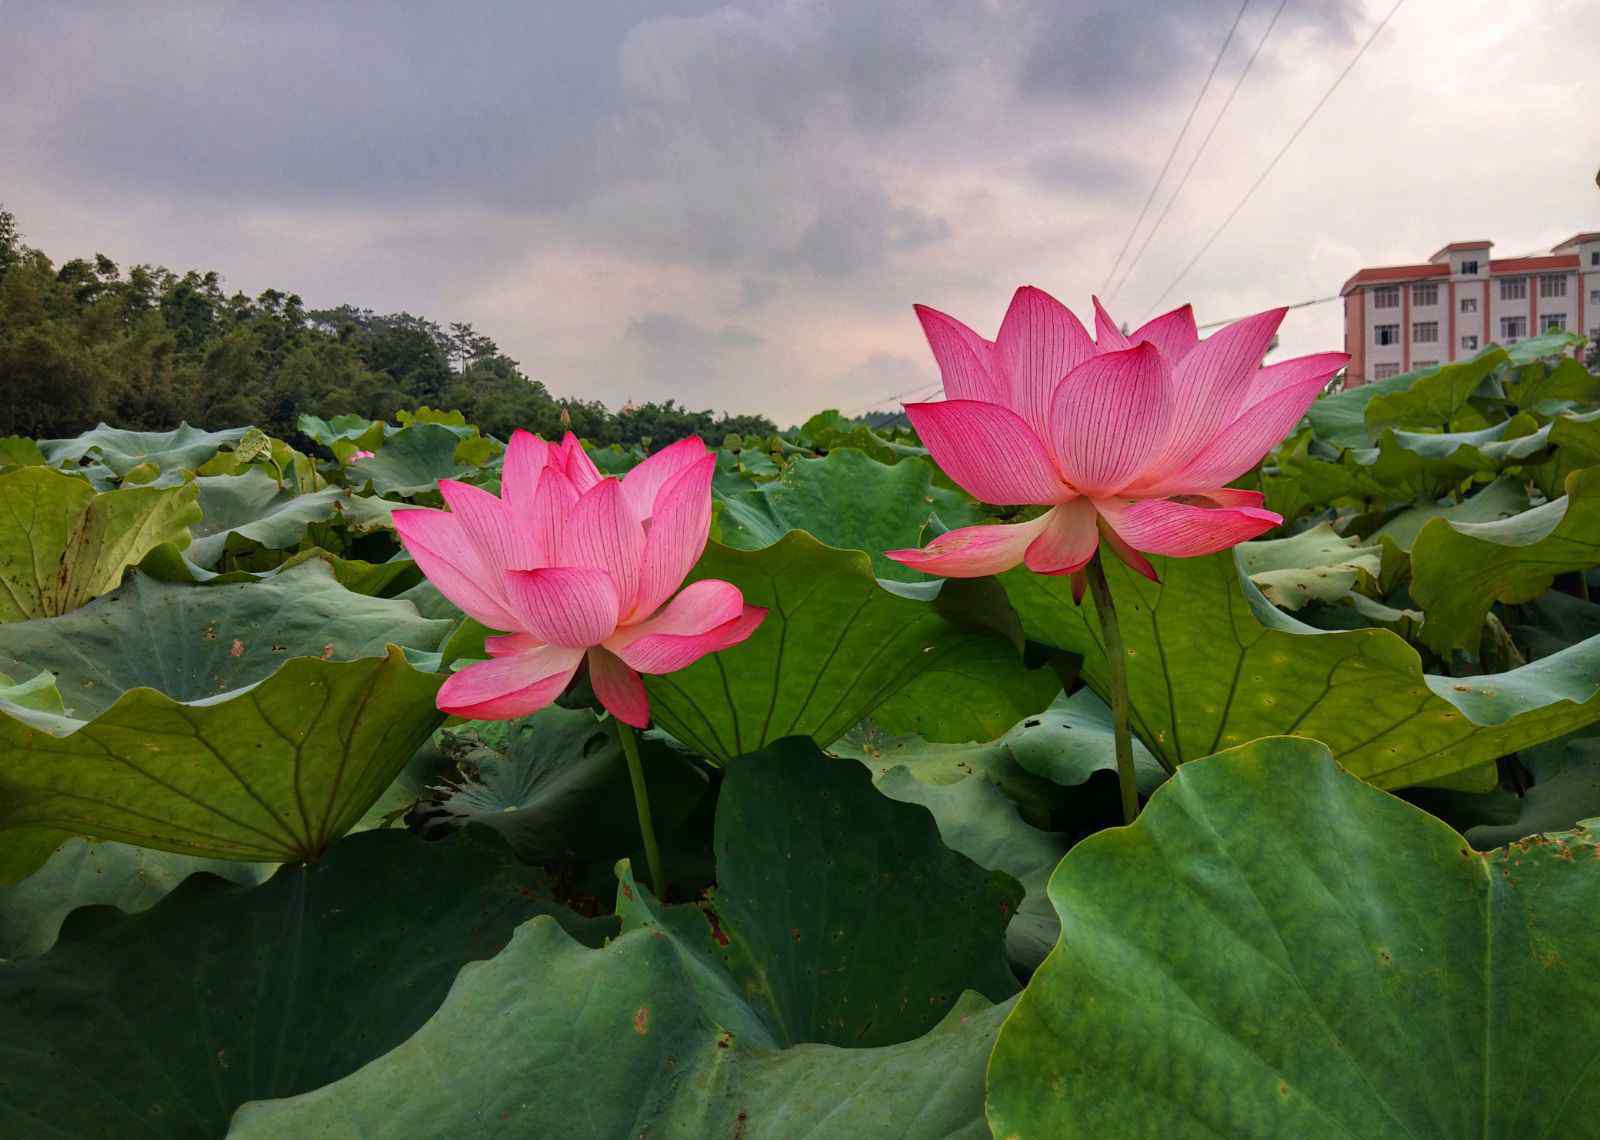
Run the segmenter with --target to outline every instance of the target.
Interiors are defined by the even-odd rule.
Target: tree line
[[[672,400],[610,410],[598,401],[557,398],[468,322],[442,324],[406,313],[380,315],[351,305],[308,311],[298,295],[271,289],[252,297],[225,290],[219,273],[138,264],[125,271],[103,254],[55,265],[45,253],[24,244],[14,216],[0,208],[0,433],[45,438],[78,434],[102,421],[124,428],[165,431],[183,422],[211,427],[253,424],[279,437],[292,438],[301,412],[328,417],[343,413],[393,420],[396,412],[424,405],[462,411],[468,421],[503,439],[519,426],[551,437],[569,423],[574,432],[600,443],[646,443],[653,448],[693,434],[716,446],[727,434],[769,435],[777,429],[766,417],[689,410]]]

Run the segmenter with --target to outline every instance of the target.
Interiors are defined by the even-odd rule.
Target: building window
[[[1413,305],[1429,306],[1438,304],[1438,287],[1436,283],[1412,285],[1411,289]]]
[[[1567,296],[1567,275],[1562,274],[1558,275],[1541,275],[1540,280],[1540,298],[1563,298]]]
[[[1590,254],[1590,265],[1593,267],[1600,267],[1600,251],[1592,251]]]
[[[1595,305],[1600,305],[1600,289],[1591,289],[1589,295],[1589,303]]]
[[[1477,313],[1477,298],[1473,297],[1462,297],[1459,303],[1459,311],[1464,314]]]
[[[1373,301],[1373,308],[1378,309],[1399,307],[1399,286],[1383,286],[1372,289]]]
[[[1565,313],[1548,313],[1541,315],[1540,325],[1541,332],[1549,332],[1565,329],[1567,317]]]
[[[1426,321],[1424,322],[1414,322],[1412,326],[1412,343],[1437,343],[1439,339],[1439,326],[1437,321]]]
[[[1399,374],[1399,365],[1395,363],[1376,363],[1373,367],[1372,379],[1381,380],[1393,377]]]
[[[1399,344],[1399,324],[1383,324],[1374,327],[1375,343],[1380,346]]]
[[[1478,273],[1479,263],[1476,259],[1472,260],[1465,260],[1460,263],[1460,273],[1464,275],[1475,275]]]
[[[1478,348],[1479,338],[1475,335],[1464,335],[1460,338],[1462,351],[1476,351]]]
[[[1421,360],[1414,362],[1413,369],[1418,370],[1432,368],[1436,368],[1439,362],[1436,360]]]
[[[1500,284],[1500,300],[1506,300],[1527,299],[1527,279],[1523,277],[1501,279]]]
[[[1500,318],[1500,335],[1502,340],[1512,342],[1527,335],[1527,316],[1514,316]]]

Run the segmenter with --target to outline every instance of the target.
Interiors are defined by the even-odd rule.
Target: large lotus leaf
[[[1409,507],[1390,518],[1371,535],[1371,541],[1380,544],[1386,539],[1398,550],[1408,552],[1424,526],[1434,518],[1443,518],[1452,522],[1485,523],[1511,517],[1528,509],[1529,499],[1523,479],[1502,476],[1459,502],[1426,503]]]
[[[898,728],[943,741],[991,739],[1023,716],[1046,705],[1059,685],[1049,670],[1025,671],[1016,650],[1002,635],[962,626],[943,616],[930,600],[940,583],[898,585],[894,593],[874,578],[866,554],[829,548],[805,532],[793,532],[776,544],[759,551],[739,551],[711,544],[691,577],[729,580],[742,590],[747,603],[768,607],[767,618],[747,642],[671,674],[647,678],[653,716],[671,735],[722,762],[789,735],[808,735],[824,746],[895,696]]]
[[[1437,518],[1424,525],[1413,544],[1411,594],[1427,615],[1421,634],[1432,649],[1442,653],[1454,648],[1475,649],[1481,638],[1484,619],[1494,602],[1513,604],[1534,600],[1549,587],[1557,574],[1600,565],[1600,467],[1571,474],[1563,497],[1504,520],[1477,524]]]
[[[1600,403],[1600,377],[1589,371],[1578,358],[1564,357],[1545,366],[1534,365],[1526,369],[1523,377],[1506,385],[1508,398],[1519,409],[1530,410],[1555,402]]]
[[[1536,833],[1568,830],[1584,820],[1600,819],[1600,734],[1594,727],[1519,753],[1520,762],[1531,771],[1536,782],[1519,798],[1502,793],[1515,806],[1515,815],[1503,822],[1486,820],[1464,832],[1474,846],[1481,849],[1504,845]]]
[[[189,542],[189,526],[200,519],[193,484],[161,488],[138,487],[98,493],[83,480],[46,468],[27,466],[0,475],[0,623],[64,614],[117,587],[127,566],[137,562],[156,545],[169,542],[180,548]]]
[[[0,959],[29,957],[46,952],[54,943],[63,921],[72,910],[91,905],[113,906],[130,914],[147,910],[191,875],[202,870],[248,886],[259,883],[271,874],[278,864],[203,859],[114,842],[97,842],[74,837],[66,841],[36,872],[13,886],[0,886]]]
[[[196,855],[257,861],[316,859],[360,818],[439,722],[433,699],[443,678],[409,667],[401,650],[391,646],[387,656],[344,662],[294,657],[255,686],[186,704],[148,688],[132,689],[88,723],[16,709],[0,711],[0,829],[54,829]]]
[[[1549,423],[1549,441],[1553,449],[1551,457],[1530,472],[1537,486],[1550,498],[1560,494],[1567,478],[1575,471],[1600,464],[1600,409],[1588,413],[1559,415]]]
[[[856,1140],[891,1136],[898,1140],[989,1140],[983,1117],[983,1072],[1007,1005],[991,1006],[977,994],[965,994],[932,1032],[908,1042],[870,1050],[809,1044],[783,1049],[743,1005],[732,979],[714,973],[650,924],[631,930],[600,951],[588,951],[565,936],[553,921],[539,918],[517,929],[508,947],[492,960],[464,968],[438,1013],[411,1038],[346,1079],[291,1099],[250,1103],[236,1113],[228,1140],[281,1140],[285,1137],[428,1137],[434,1140],[526,1140],[533,1137],[598,1140],[644,1135],[653,1140],[698,1140],[723,1136],[749,1140]]]
[[[260,570],[235,569],[216,571],[199,566],[170,544],[164,544],[153,549],[139,564],[140,571],[161,581],[192,584],[235,584],[269,580],[308,561],[318,561],[330,567],[338,582],[353,593],[374,596],[397,596],[416,584],[425,581],[415,563],[398,552],[386,561],[375,563],[356,558],[343,558],[319,547],[307,547],[285,557],[272,568]],[[449,606],[446,614],[459,621],[460,613]]]
[[[1449,363],[1420,375],[1403,390],[1379,395],[1367,403],[1364,412],[1367,431],[1375,438],[1388,428],[1447,430],[1455,427],[1458,414],[1467,407],[1468,401],[1499,368],[1510,363],[1510,358],[1503,348],[1492,345],[1469,360]]]
[[[476,464],[457,462],[456,451],[465,441],[449,427],[434,423],[420,423],[402,429],[385,438],[372,457],[363,459],[347,473],[352,485],[369,483],[379,496],[407,497],[434,490],[441,478],[459,478],[473,470]]]
[[[162,582],[136,571],[121,588],[61,617],[0,625],[0,670],[17,675],[42,668],[54,674],[68,716],[84,720],[104,712],[127,690],[145,686],[182,701],[198,700],[263,680],[285,661],[298,655],[340,660],[383,655],[389,642],[423,650],[435,649],[451,629],[450,621],[423,619],[409,602],[369,597],[345,590],[326,563],[312,558],[260,582],[195,587]]]
[[[1048,877],[1068,848],[1068,836],[1037,829],[1023,820],[1016,805],[1000,788],[977,773],[951,783],[926,783],[914,776],[909,768],[899,765],[874,777],[879,790],[894,800],[922,805],[933,815],[945,845],[981,866],[1009,874],[1021,884],[1025,895],[1006,929],[1007,956],[1016,968],[1029,972],[1041,962],[1058,936],[1059,922],[1044,892]]]
[[[1107,567],[1126,646],[1134,728],[1170,766],[1265,736],[1290,734],[1324,741],[1346,768],[1383,788],[1430,782],[1479,767],[1501,756],[1600,720],[1600,638],[1507,672],[1466,678],[1423,674],[1418,653],[1389,629],[1318,631],[1275,609],[1242,575],[1231,551],[1206,558],[1153,560],[1163,582],[1151,583],[1115,561]],[[1106,693],[1106,666],[1091,600],[1075,607],[1065,580],[1016,570],[1001,577],[1031,637],[1084,655],[1084,674],[1097,692]]]
[[[283,869],[259,887],[241,887],[207,875],[193,876],[150,910],[131,916],[100,907],[69,916],[56,947],[47,954],[0,968],[0,1048],[7,1060],[0,1078],[0,1133],[8,1136],[214,1138],[222,1134],[234,1109],[252,1099],[296,1094],[335,1081],[409,1038],[438,1007],[463,964],[496,954],[521,921],[553,913],[592,942],[605,927],[562,911],[540,873],[517,863],[496,838],[475,832],[431,845],[401,831],[352,836],[314,864]]]
[[[947,529],[981,522],[984,516],[979,505],[962,491],[936,484],[937,467],[921,457],[889,466],[853,448],[840,448],[819,459],[799,458],[787,465],[778,479],[719,494],[718,540],[739,549],[756,549],[774,544],[791,530],[804,530],[831,546],[868,552],[877,576],[901,581],[922,580],[925,576],[883,557],[884,550],[918,546],[930,517],[936,514]]]
[[[1009,997],[1017,988],[1002,955],[1002,935],[1022,895],[1009,874],[986,870],[945,846],[929,812],[875,793],[868,772],[856,762],[826,756],[808,739],[793,736],[731,765],[718,800],[715,836],[718,881],[704,904],[710,922],[690,914],[685,934],[723,962],[778,1040],[870,1048],[908,1040],[930,1030],[964,989],[976,989],[995,1001]]]
[[[995,741],[954,744],[929,742],[917,736],[887,736],[869,721],[857,727],[830,747],[834,753],[855,757],[870,767],[878,780],[893,767],[904,766],[919,781],[937,786],[960,782],[970,775],[980,774],[1022,803],[1030,799],[1026,775],[1019,778],[1019,771],[1064,787],[1078,786],[1100,772],[1115,773],[1114,730],[1109,707],[1086,686],[1069,696],[1061,693],[1048,707],[1023,719]],[[1167,775],[1160,762],[1137,737],[1133,742],[1135,768],[1141,793],[1149,794]]]
[[[1600,941],[1592,937],[1592,918],[1600,902],[1600,835],[1586,830],[1480,855],[1448,826],[1342,772],[1316,743],[1275,738],[1188,767],[1156,795],[1134,826],[1102,832],[1069,852],[1050,881],[1050,896],[1069,934],[1041,967],[1001,1031],[988,1072],[988,1117],[995,1136],[1018,1139],[1288,1137],[1298,1140],[1470,1140],[1589,1135],[1600,1110],[1593,1011],[1600,1006]]]
[[[426,822],[479,823],[500,833],[519,856],[528,862],[614,860],[641,847],[629,773],[614,724],[589,710],[551,707],[526,718],[481,728],[500,728],[504,734],[487,747],[472,748],[460,763],[467,773],[418,813]],[[649,790],[654,824],[664,843],[670,843],[677,827],[708,796],[709,782],[702,769],[653,733],[641,738],[642,764]]]
[[[257,465],[244,474],[201,477],[195,480],[199,490],[199,503],[203,518],[193,529],[194,541],[185,556],[199,567],[213,569],[229,550],[247,550],[257,547],[273,550],[293,550],[304,540],[311,524],[352,516],[372,530],[388,517],[385,509],[373,510],[345,487],[327,487],[311,494],[299,494],[292,488],[280,488],[275,477]]]
[[[1377,397],[1404,391],[1426,373],[1419,370],[1373,382],[1345,388],[1337,393],[1317,399],[1307,411],[1306,421],[1311,427],[1314,438],[1341,450],[1374,446],[1376,440],[1366,427],[1365,416],[1367,405]]]
[[[1344,597],[1359,585],[1373,591],[1381,568],[1381,547],[1364,545],[1357,536],[1340,536],[1328,522],[1286,538],[1242,543],[1237,548],[1241,565],[1268,600],[1288,610],[1297,610],[1309,602],[1331,602]]]
[[[48,462],[35,442],[29,438],[17,436],[0,437],[0,471],[20,466],[43,465]]]
[[[386,434],[392,434],[397,430],[383,421],[376,421],[351,413],[338,414],[328,419],[303,413],[298,417],[297,426],[298,431],[330,449],[336,442],[343,441],[351,442],[362,448],[375,449],[382,441]]]
[[[1447,433],[1417,433],[1385,430],[1375,447],[1344,451],[1334,460],[1319,458],[1304,440],[1279,457],[1279,470],[1292,480],[1298,504],[1321,504],[1348,499],[1372,501],[1436,500],[1473,476],[1492,475],[1541,454],[1549,445],[1550,425],[1537,426],[1530,416],[1522,415],[1484,429]]]
[[[1600,637],[1600,605],[1556,590],[1551,590],[1532,602],[1516,606],[1505,615],[1505,627],[1530,660],[1548,656],[1589,638]],[[1592,597],[1600,585],[1600,574],[1592,571],[1586,575]]]
[[[1000,982],[1002,906],[1016,899],[1016,886],[943,848],[927,811],[881,797],[855,761],[825,759],[806,741],[788,741],[729,770],[718,809],[719,888],[710,915],[695,907],[660,908],[624,873],[620,887],[625,932],[600,951],[581,949],[543,918],[524,925],[496,959],[465,969],[437,1015],[406,1043],[343,1081],[289,1101],[246,1106],[234,1120],[233,1138],[362,1135],[495,1138],[560,1136],[588,1140],[647,1135],[653,1140],[794,1139],[981,1140],[981,1071],[1003,1008],[960,990],[968,976]]]
[[[160,472],[192,470],[203,464],[223,447],[235,444],[251,429],[245,427],[209,432],[184,424],[168,432],[146,432],[120,429],[101,423],[94,429],[75,437],[39,441],[39,447],[47,462],[56,465],[80,462],[87,457],[97,459],[119,477],[144,464],[151,464]]]

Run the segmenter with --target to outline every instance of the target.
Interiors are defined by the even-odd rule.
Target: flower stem
[[[666,880],[663,873],[660,853],[652,821],[647,786],[644,777],[637,737],[632,727],[614,718],[618,737],[628,764],[639,826],[645,849],[650,879],[649,885],[659,901],[665,902]]]
[[[1126,656],[1110,588],[1103,569],[1101,554],[1098,550],[1085,568],[1102,634],[1109,671],[1110,700],[1114,726],[1115,754],[1125,823],[1132,824],[1139,812],[1138,796],[1129,723],[1130,698],[1127,681]]]

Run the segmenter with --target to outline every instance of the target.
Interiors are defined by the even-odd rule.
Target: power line
[[[1330,296],[1297,302],[1283,307],[1287,309],[1296,309],[1318,305],[1340,300],[1342,295],[1335,294]],[[1197,330],[1204,330],[1234,323],[1243,317],[1236,317],[1228,319],[1208,322],[1197,326]]]
[[[1165,179],[1181,143],[1187,132],[1231,42],[1250,0],[1244,0],[1201,88],[1198,93],[1159,173],[1141,209],[1100,289],[1103,294],[1116,272],[1139,227],[1143,222],[1161,183]]]
[[[1146,235],[1137,252],[1108,298],[1113,298],[1125,286],[1146,250],[1170,213],[1211,140],[1223,120],[1249,72],[1271,34],[1288,0],[1279,0],[1277,7],[1209,130],[1191,159],[1177,186],[1169,198],[1151,230]]]
[[[1253,183],[1208,239],[1161,294],[1148,312],[1154,314],[1166,298],[1187,275],[1220,236],[1257,190],[1334,93],[1406,0],[1397,0],[1392,8],[1363,43],[1349,62]]]
[[[893,400],[901,400],[908,396],[919,396],[926,397],[942,391],[943,385],[940,381],[930,384],[926,384],[907,390],[886,395],[867,403],[859,405],[851,411],[845,414],[851,418],[878,407]]]

